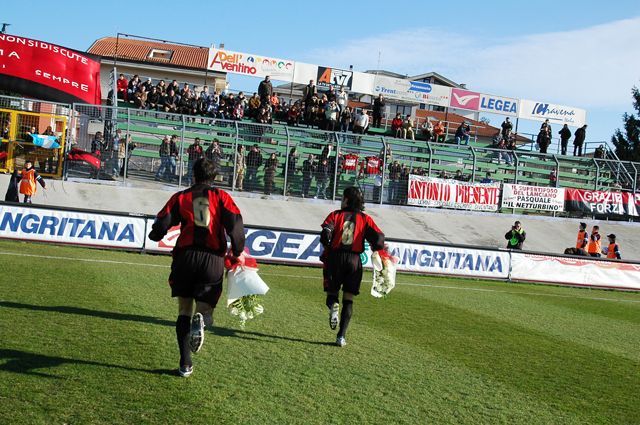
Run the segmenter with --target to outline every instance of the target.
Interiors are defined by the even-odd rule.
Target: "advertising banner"
[[[565,210],[584,212],[592,214],[629,216],[638,216],[640,204],[640,196],[627,192],[615,192],[593,191],[578,189],[565,189]]]
[[[457,88],[453,88],[452,90],[449,107],[462,109],[474,111],[478,111],[480,107],[480,93]]]
[[[328,89],[331,85],[337,92],[342,86],[347,91],[351,91],[353,76],[353,71],[339,69],[319,66],[317,72],[317,76],[316,80],[318,89]]]
[[[559,105],[529,100],[521,99],[518,118],[528,119],[538,121],[544,121],[548,119],[550,123],[563,124],[568,124],[569,126],[580,127],[586,123],[586,110],[569,106]]]
[[[100,85],[100,63],[84,53],[46,42],[7,34],[0,34],[0,88],[43,99],[68,103],[79,102],[99,105],[101,100]]]
[[[376,75],[374,81],[374,86],[373,95],[383,94],[387,98],[412,103],[421,103],[448,107],[451,94],[451,88],[444,86],[421,82],[411,81],[404,79]]]
[[[96,213],[75,212],[4,205],[0,206],[0,238],[16,239],[46,242],[67,243],[77,245],[95,246],[128,249],[142,249],[145,241],[145,217],[119,216]]]
[[[411,205],[433,207],[442,207],[482,211],[497,211],[500,195],[500,183],[480,184],[461,182],[453,180],[413,175],[409,175],[408,204]]]
[[[512,116],[516,117],[518,114],[518,105],[519,103],[517,99],[503,97],[487,94],[481,94],[480,101],[479,110],[485,112],[504,115]]]
[[[586,286],[592,286],[625,289],[640,289],[640,265],[624,263],[615,261],[600,261],[585,259],[547,256],[513,252],[511,258],[511,278],[515,280],[547,282],[552,283],[562,283]]]
[[[268,75],[275,80],[292,81],[295,66],[294,61],[250,54],[210,48],[208,58],[208,69],[221,72],[239,74],[257,77],[264,77]]]
[[[564,211],[565,201],[565,189],[561,188],[538,186],[532,186],[512,184],[503,184],[502,189],[502,208],[512,208],[528,210],[547,211],[552,211],[559,212]]]

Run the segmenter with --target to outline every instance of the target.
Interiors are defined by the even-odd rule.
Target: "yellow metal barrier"
[[[46,177],[60,178],[63,170],[64,150],[67,132],[68,117],[64,116],[45,113],[26,112],[7,109],[0,109],[0,123],[1,127],[0,140],[0,172],[10,172],[15,169],[20,170],[26,161],[31,161],[40,174]],[[36,146],[28,134],[44,134],[49,128],[57,138],[60,147],[55,149],[48,149]]]

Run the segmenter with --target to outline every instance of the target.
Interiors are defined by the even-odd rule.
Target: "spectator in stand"
[[[558,183],[558,179],[556,170],[554,169],[552,170],[551,171],[549,177],[549,186],[552,187],[557,187]]]
[[[153,86],[152,88],[151,86],[151,92],[147,95],[146,108],[150,110],[157,110],[161,102],[161,95],[158,91],[157,86]]]
[[[508,242],[507,245],[507,249],[521,250],[524,242],[526,238],[526,233],[522,227],[520,222],[516,221],[512,227],[510,231],[505,234],[505,238]]]
[[[239,121],[243,119],[244,115],[244,108],[241,101],[236,101],[235,108],[234,106],[232,118]]]
[[[117,98],[122,100],[127,101],[128,97],[127,98],[128,81],[125,77],[121,72],[117,81]]]
[[[606,255],[606,258],[611,259],[616,259],[621,260],[621,256],[619,246],[616,242],[616,234],[610,234],[606,236],[608,237],[609,245],[603,249],[602,253]]]
[[[251,118],[255,119],[257,116],[258,110],[261,104],[260,99],[257,93],[254,93],[250,99],[249,100],[249,111],[248,116]]]
[[[314,82],[314,80],[310,80],[309,84],[304,87],[303,92],[303,99],[306,105],[308,105],[311,101],[314,96],[317,97],[318,91],[317,93],[317,88]]]
[[[401,176],[402,172],[402,166],[397,160],[389,165],[389,178],[390,182],[388,192],[388,202],[394,204],[399,203],[400,193]]]
[[[501,133],[502,137],[506,140],[508,140],[511,134],[513,127],[509,117],[506,117],[504,122],[501,125]]]
[[[344,111],[348,104],[348,95],[345,90],[343,86],[341,86],[337,96],[337,103],[341,113]]]
[[[457,145],[461,145],[464,140],[464,145],[468,145],[469,144],[470,136],[470,129],[469,125],[465,122],[462,122],[458,128],[457,129],[455,135],[455,141]]]
[[[340,115],[340,132],[347,133],[352,119],[352,112],[351,107],[347,106],[342,109],[342,111]]]
[[[601,251],[602,253],[601,244],[601,237],[599,233],[599,226],[595,225],[594,224],[591,234],[589,238],[589,242],[587,246],[587,251],[590,256],[595,257],[601,257]]]
[[[335,101],[336,100],[331,100],[327,105],[325,109],[325,119],[326,125],[325,129],[328,131],[335,131],[337,127],[340,110]]]
[[[337,100],[337,96],[334,88],[333,85],[330,85],[328,90],[325,95],[326,95],[327,99],[328,102],[335,101]]]
[[[576,156],[582,156],[582,150],[586,137],[586,130],[587,126],[586,124],[576,130],[574,136],[574,148],[573,155]],[[577,151],[577,155],[576,154]]]
[[[463,182],[467,181],[467,180],[464,175],[463,176],[462,170],[457,170],[455,173],[454,180],[460,181]]]
[[[400,138],[402,137],[403,129],[403,121],[400,112],[397,112],[395,117],[394,117],[392,121],[391,126],[392,133],[393,133],[395,138]]]
[[[353,133],[360,134],[364,134],[369,125],[369,116],[363,110],[359,110],[356,115],[354,122],[353,129]]]
[[[300,104],[298,100],[288,109],[287,114],[287,124],[290,126],[298,126],[299,124],[301,112],[300,108]]]
[[[140,83],[140,80],[138,75],[134,75],[132,79],[129,81],[127,91],[127,100],[129,101],[133,100],[135,94],[138,90],[138,87]]]
[[[310,153],[308,157],[303,163],[302,168],[302,182],[301,195],[303,199],[309,196],[309,191],[313,177],[316,171],[316,166],[314,160],[314,156]]]
[[[314,94],[309,99],[305,100],[305,123],[309,126],[313,126],[315,123],[315,119],[316,111],[318,107],[318,97]]]
[[[280,111],[281,105],[280,106],[280,101],[276,93],[273,93],[270,98],[269,101],[272,107],[273,111],[274,115],[275,114]]]
[[[273,94],[273,88],[272,84],[270,80],[270,76],[266,76],[264,80],[260,82],[258,89],[258,94],[260,98],[261,104],[269,103],[270,99]]]
[[[436,143],[443,142],[445,141],[445,127],[443,122],[441,121],[437,121],[433,129],[434,138]]]
[[[411,173],[407,165],[403,165],[400,180],[400,187],[399,204],[406,204],[408,199],[408,191],[409,177]]]
[[[251,191],[256,190],[258,186],[257,173],[259,168],[263,163],[263,159],[258,144],[254,144],[247,155],[246,161],[247,173],[247,189]]]
[[[228,113],[227,101],[223,98],[222,97],[219,101],[217,109],[217,117],[224,120],[228,118],[227,112]]]
[[[448,178],[447,174],[445,170],[441,170],[439,174],[438,173],[438,178],[444,179],[448,179]]]
[[[411,140],[415,140],[414,123],[410,115],[407,115],[403,123],[403,127],[402,134],[404,139],[410,138]]]
[[[158,181],[166,177],[170,168],[170,156],[171,146],[169,136],[165,135],[161,143],[159,150],[160,161],[160,165],[154,178]]]
[[[273,193],[274,189],[275,177],[278,165],[278,160],[275,152],[270,154],[269,158],[265,161],[264,184],[264,194],[269,195]]]
[[[186,178],[189,186],[192,184],[193,168],[195,161],[203,157],[203,150],[200,144],[200,139],[201,138],[197,137],[194,139],[194,143],[187,148],[188,164],[188,170]]]
[[[163,107],[164,112],[177,113],[178,109],[178,98],[175,94],[174,89],[169,89],[168,94],[164,97],[162,101]]]
[[[287,179],[286,195],[290,197],[292,187],[296,186],[298,185],[293,183],[295,179],[297,182],[296,169],[296,164],[298,157],[297,149],[295,146],[290,149],[287,159],[286,169]]]
[[[330,177],[330,169],[327,158],[321,158],[317,166],[316,171],[316,188],[317,186],[316,196],[314,196],[314,199],[319,199],[322,195],[322,199],[327,199],[326,192],[328,185]]]
[[[240,103],[243,109],[246,109],[248,102],[248,100],[245,95],[243,91],[240,91],[236,99],[236,103]]]
[[[551,127],[547,119],[542,125],[539,133],[537,137],[537,143],[539,147],[540,153],[547,154],[547,149],[550,144],[551,140]]]
[[[224,156],[223,152],[218,139],[214,139],[204,153],[204,156],[212,162],[216,170],[220,173],[221,167],[221,162]]]
[[[235,173],[234,177],[235,181],[235,190],[242,191],[243,189],[243,183],[244,179],[245,167],[246,163],[244,153],[245,153],[245,149],[244,145],[238,144],[237,151],[235,161]]]
[[[141,87],[144,87],[146,92],[149,93],[150,93],[153,86],[152,80],[149,76],[145,82],[141,84]]]
[[[374,101],[373,106],[373,127],[380,128],[381,126],[381,122],[385,108],[386,104],[382,94],[380,93]]]
[[[134,106],[139,109],[147,109],[147,102],[148,94],[144,85],[140,85],[139,90],[134,93]]]
[[[272,119],[270,110],[271,110],[270,106],[267,104],[261,104],[260,108],[258,109],[258,113],[256,118],[256,122],[263,124],[268,124],[270,123]]]
[[[174,79],[167,88],[166,91],[168,94],[169,90],[173,90],[174,94],[177,96],[179,96],[180,90],[179,84],[178,84],[177,80]]]
[[[433,132],[434,128],[433,125],[429,119],[427,118],[421,127],[422,132],[423,136],[428,143],[432,138],[433,136]]]
[[[325,111],[329,104],[326,94],[322,94],[316,112],[316,125],[321,129],[325,129],[326,127]]]
[[[493,183],[493,179],[491,177],[491,173],[488,171],[487,170],[485,177],[479,182],[482,184],[489,184]]]
[[[561,141],[561,154],[566,156],[567,152],[568,142],[572,134],[567,124],[564,124],[562,129],[559,132],[560,137]]]
[[[602,144],[597,148],[595,149],[594,154],[594,158],[599,159],[604,159],[605,157],[605,148],[603,144]]]
[[[167,92],[167,87],[164,80],[160,80],[156,86],[158,93],[162,96],[164,96]]]

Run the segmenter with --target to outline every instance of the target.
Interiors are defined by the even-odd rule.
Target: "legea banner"
[[[522,99],[520,102],[519,118],[541,121],[549,120],[550,123],[563,124],[567,124],[571,126],[580,127],[586,123],[586,110],[574,107]]]
[[[295,66],[294,61],[257,55],[210,48],[208,59],[208,69],[210,70],[228,73],[233,73],[251,76],[260,77],[270,76],[273,80],[292,81]]]
[[[482,211],[497,211],[500,197],[500,183],[478,184],[457,181],[453,180],[413,175],[409,175],[408,202],[409,205],[433,207],[441,207]]]
[[[373,95],[381,94],[386,98],[413,103],[421,103],[448,107],[452,88],[423,82],[411,81],[404,79],[376,75],[374,81],[374,86]]]
[[[67,103],[80,102],[99,105],[101,101],[100,82],[100,62],[93,56],[47,42],[6,34],[0,34],[0,88],[32,96],[36,98]]]
[[[565,189],[561,188],[538,186],[532,186],[512,184],[503,184],[502,189],[502,208],[511,208],[528,210],[547,211],[559,212],[564,211],[565,199]]]
[[[484,112],[512,116],[518,116],[518,107],[519,103],[517,99],[509,98],[486,94],[481,94],[480,101],[479,110]]]
[[[4,238],[48,242],[66,243],[70,244],[128,249],[142,249],[145,242],[145,218],[132,216],[120,216],[98,213],[78,212],[13,206],[0,204],[0,238]]]

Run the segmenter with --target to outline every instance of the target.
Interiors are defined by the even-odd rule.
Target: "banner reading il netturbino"
[[[632,216],[639,216],[640,196],[627,192],[614,192],[592,191],[577,189],[565,189],[565,210],[584,212],[592,214]]]
[[[441,207],[482,211],[497,211],[500,195],[500,183],[482,184],[469,183],[452,180],[421,176],[414,175],[410,175],[409,179],[408,198],[408,204],[411,205],[433,207]]]
[[[511,208],[542,211],[552,211],[559,212],[564,211],[565,197],[565,189],[561,188],[538,186],[532,186],[512,184],[503,184],[502,189],[502,208]]]

